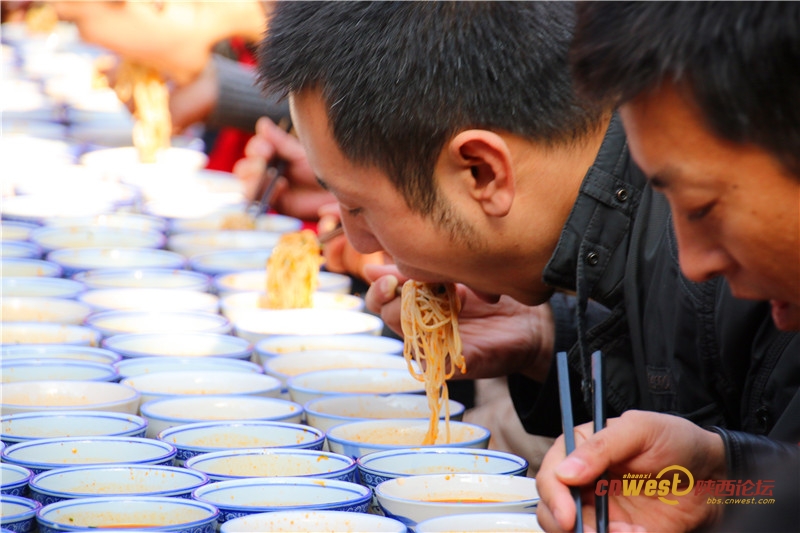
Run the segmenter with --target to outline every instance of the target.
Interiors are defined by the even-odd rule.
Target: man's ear
[[[508,145],[502,137],[488,130],[473,129],[460,132],[449,141],[448,150],[451,164],[465,178],[469,193],[488,215],[500,217],[507,215],[511,208],[514,197],[514,188],[513,167],[511,153]]]

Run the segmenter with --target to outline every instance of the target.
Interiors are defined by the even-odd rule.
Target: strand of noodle
[[[310,230],[303,230],[282,235],[278,243],[273,250],[267,262],[267,271],[266,294],[259,300],[259,306],[264,308],[277,309],[310,308],[313,304],[313,293],[317,289],[319,272],[322,261],[320,246],[315,234]]]

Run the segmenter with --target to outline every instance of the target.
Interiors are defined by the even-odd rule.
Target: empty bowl
[[[252,346],[248,341],[234,336],[215,333],[192,332],[182,333],[136,333],[115,335],[102,340],[102,346],[127,358],[152,357],[168,357],[195,358],[216,357],[248,360],[251,356]]]
[[[0,306],[0,313],[4,322],[41,322],[80,325],[92,311],[89,305],[69,299],[37,296],[8,296],[4,294]]]
[[[267,276],[266,263],[258,270],[238,271],[219,275],[214,278],[214,287],[221,297],[233,292],[244,292],[263,291],[266,287]],[[352,280],[349,276],[325,271],[320,271],[318,279],[319,285],[316,290],[349,294],[352,287]]]
[[[3,209],[2,218],[12,220],[33,223],[41,225],[49,218],[60,217],[93,216],[114,211],[115,205],[110,202],[100,202],[95,199],[81,196],[81,192],[77,192],[67,197],[56,194],[41,194],[7,197],[3,199]]]
[[[174,311],[140,311],[117,310],[93,313],[86,319],[85,324],[99,332],[105,337],[128,333],[160,333],[199,332],[224,334],[229,332],[231,328],[229,321],[221,315],[206,312]]]
[[[407,369],[407,363],[403,357],[395,355],[364,352],[353,352],[338,350],[329,350],[327,351],[311,351],[287,354],[269,359],[264,364],[264,369],[266,373],[279,379],[285,384],[289,378],[308,372],[336,369],[359,368],[382,368]]]
[[[68,324],[41,322],[1,322],[0,327],[0,344],[6,345],[21,344],[35,345],[40,344],[66,344],[90,346],[98,346],[101,339],[100,332],[90,327]]]
[[[20,466],[8,463],[0,463],[0,493],[4,495],[15,496],[20,496],[27,497],[28,491],[28,486],[30,481],[34,475],[30,469]]]
[[[178,219],[173,220],[170,226],[170,232],[174,234],[199,231],[214,231],[236,229],[261,231],[281,234],[301,230],[303,223],[300,219],[284,215],[272,213],[262,214],[254,218],[239,210],[230,210],[226,209],[203,217]]]
[[[44,344],[40,345],[8,345],[0,346],[0,357],[5,361],[23,359],[27,360],[40,359],[59,359],[95,362],[109,365],[121,360],[122,356],[112,351],[97,347],[62,344]]]
[[[136,184],[136,179],[140,176],[145,176],[151,180],[165,180],[174,179],[182,173],[186,173],[203,168],[207,164],[208,158],[203,152],[187,148],[175,147],[159,150],[156,154],[156,160],[152,163],[140,163],[138,152],[134,146],[125,147],[105,148],[87,152],[80,157],[80,162],[87,167],[100,170],[106,178],[115,179],[125,182]]]
[[[115,368],[107,364],[85,361],[62,359],[39,359],[25,360],[19,359],[6,361],[0,359],[0,382],[5,383],[51,380],[78,381],[102,381],[107,382],[116,381],[120,378]]]
[[[180,370],[143,374],[123,379],[120,383],[132,387],[141,393],[143,403],[158,399],[178,396],[201,395],[247,395],[269,397],[276,397],[280,395],[281,383],[277,378],[263,374],[216,370]]]
[[[323,431],[299,424],[252,420],[254,421],[216,421],[187,424],[168,428],[159,433],[158,438],[175,446],[178,450],[175,464],[179,464],[196,455],[229,449],[260,448],[292,448],[322,450],[325,438]]]
[[[3,241],[27,241],[31,232],[40,227],[38,224],[6,220],[2,220],[0,223],[0,233]]]
[[[207,292],[210,287],[211,280],[207,275],[180,269],[146,268],[121,269],[109,268],[85,271],[75,275],[73,279],[82,283],[89,289],[181,289]]]
[[[535,514],[515,513],[488,513],[451,514],[425,520],[416,524],[415,533],[451,533],[455,531],[463,533],[527,533],[544,531],[539,524]]]
[[[262,292],[237,292],[225,296],[220,299],[220,312],[234,322],[252,314],[258,315],[263,313],[264,319],[268,321],[272,310],[261,306],[266,293]],[[363,298],[353,295],[321,291],[317,291],[312,294],[312,309],[325,309],[359,311],[364,311],[365,303]]]
[[[102,436],[117,436],[144,437],[147,425],[147,421],[141,417],[132,414],[103,411],[90,411],[40,411],[1,415],[0,422],[2,429],[0,433],[0,439],[8,444],[48,438]]]
[[[397,519],[413,528],[419,522],[436,517],[454,514],[483,513],[490,512],[535,513],[539,498],[535,479],[526,477],[491,474],[433,474],[392,479],[378,484],[375,488],[375,495],[384,515]]]
[[[44,505],[68,499],[103,496],[155,496],[188,498],[194,490],[208,482],[208,477],[203,473],[173,466],[162,465],[120,464],[118,465],[91,465],[60,468],[39,473],[30,481],[30,497]]]
[[[252,362],[238,359],[217,357],[139,357],[123,360],[113,365],[121,379],[159,372],[181,371],[190,370],[205,371],[246,372],[260,374],[264,373],[262,367]]]
[[[150,288],[116,288],[114,289],[95,289],[86,291],[76,298],[81,301],[95,311],[124,310],[139,310],[146,311],[150,310],[167,311],[196,311],[217,313],[219,305],[219,298],[214,295],[194,290]]]
[[[107,268],[122,268],[129,269],[152,268],[182,269],[185,265],[186,259],[179,254],[166,250],[147,248],[134,248],[109,247],[105,248],[68,248],[56,250],[48,253],[46,257],[48,261],[58,264],[63,269],[64,277],[71,277],[83,271]]]
[[[215,533],[217,526],[218,509],[212,505],[186,498],[151,496],[104,496],[100,497],[79,498],[64,500],[42,507],[36,515],[40,533],[53,533],[61,531],[84,531],[98,529],[144,529],[170,532],[189,533]]]
[[[326,432],[328,448],[332,451],[357,458],[372,452],[401,448],[420,447],[428,430],[428,421],[411,419],[384,419],[380,420],[365,420],[345,423],[334,426]],[[457,421],[449,421],[449,443],[447,425],[444,421],[440,421],[436,443],[429,446],[442,446],[487,449],[490,436],[489,430],[478,425]]]
[[[346,350],[352,352],[365,352],[395,354],[403,354],[403,344],[402,340],[383,336],[358,334],[344,335],[294,336],[290,335],[274,336],[264,339],[255,344],[254,351],[263,364],[269,358],[288,353],[315,350]]]
[[[244,200],[244,185],[233,173],[202,168],[173,173],[168,179],[164,179],[162,175],[143,172],[124,176],[123,180],[138,187],[149,200],[173,200],[181,199],[216,198],[218,202],[231,203],[238,203]]]
[[[355,460],[349,457],[331,452],[316,450],[270,448],[250,448],[218,451],[197,455],[187,460],[183,466],[201,471],[207,474],[212,482],[243,478],[276,477],[309,477],[319,479],[335,479],[343,481],[356,482],[356,469]]]
[[[222,481],[200,487],[192,493],[193,499],[214,505],[220,509],[219,523],[251,514],[288,510],[328,510],[366,513],[372,494],[371,489],[352,482],[328,480],[321,484],[318,480],[299,477],[284,477],[280,478],[256,478]]]
[[[52,411],[93,410],[109,411],[136,414],[141,396],[135,389],[120,384],[96,381],[32,381],[30,382],[8,383],[0,384],[1,412],[5,415],[43,410]]]
[[[36,531],[36,523],[35,519],[36,513],[41,507],[40,503],[24,497],[11,495],[4,495],[0,501],[0,526],[7,531],[13,531],[19,533],[25,533]]]
[[[41,297],[73,299],[87,288],[80,282],[68,279],[45,277],[3,277],[0,281],[0,292],[4,298],[19,297]]]
[[[9,241],[3,240],[0,244],[0,257],[9,258],[15,258],[38,259],[42,257],[43,251],[42,247],[34,242],[20,241]]]
[[[82,217],[62,217],[45,220],[45,226],[58,227],[100,227],[154,231],[165,233],[167,229],[167,223],[163,219],[143,214],[123,212],[118,212],[98,215]]]
[[[61,266],[53,262],[45,260],[20,258],[0,257],[0,274],[4,277],[49,277],[56,278],[62,275],[63,271]]]
[[[404,524],[396,520],[371,514],[340,511],[325,511],[292,510],[260,513],[230,520],[221,525],[220,533],[250,533],[254,531],[288,532],[305,533],[312,531],[320,532],[327,531],[357,533],[406,533],[407,529]]]
[[[257,250],[274,248],[282,234],[262,231],[222,230],[215,231],[203,231],[174,234],[167,238],[166,248],[181,254],[186,257],[192,257],[198,254],[221,250],[242,249],[250,249]]]
[[[202,396],[176,397],[148,402],[141,405],[141,414],[148,422],[147,437],[154,438],[165,429],[184,424],[207,421],[226,421],[261,420],[300,423],[303,413],[302,406],[294,402],[277,398],[271,398],[256,396]]]
[[[236,335],[254,343],[273,335],[295,335],[368,334],[379,335],[383,328],[383,321],[378,317],[364,312],[323,309],[285,309],[283,310],[260,310],[256,313],[248,314],[236,320],[234,327]]]
[[[333,426],[347,422],[370,419],[394,419],[403,418],[428,420],[430,416],[430,409],[426,395],[407,394],[348,394],[323,396],[305,403],[306,420],[309,425],[327,432]],[[448,401],[450,420],[460,421],[463,416],[465,409],[464,405],[454,400]],[[446,411],[442,407],[439,414],[440,418],[445,419]]]
[[[208,275],[212,277],[235,272],[247,271],[251,271],[259,269],[264,269],[272,251],[271,249],[263,250],[237,250],[223,250],[197,254],[189,259],[189,268],[194,271]]]
[[[166,239],[162,233],[154,230],[142,230],[123,228],[112,228],[101,226],[87,226],[83,227],[43,227],[32,232],[31,240],[47,252],[59,249],[70,248],[162,248]]]
[[[7,447],[0,454],[3,461],[25,467],[37,474],[47,470],[75,465],[125,464],[171,464],[176,452],[175,447],[165,442],[145,438],[104,436],[92,436],[90,437],[62,437],[50,439],[39,439],[15,444]]]
[[[317,398],[328,395],[361,393],[366,394],[425,393],[424,383],[419,381],[410,374],[407,369],[399,368],[345,368],[315,371],[293,376],[287,380],[287,387],[292,400],[304,405],[308,402]]]

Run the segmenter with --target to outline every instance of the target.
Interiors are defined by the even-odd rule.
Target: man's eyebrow
[[[674,168],[668,167],[658,172],[648,176],[647,177],[649,184],[655,189],[659,190],[668,189],[678,178],[678,173]]]
[[[324,190],[329,191],[330,191],[330,189],[328,185],[323,179],[318,176],[314,176],[317,182]]]

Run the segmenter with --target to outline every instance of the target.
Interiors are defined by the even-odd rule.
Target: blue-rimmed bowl
[[[58,217],[89,216],[112,212],[116,207],[110,202],[102,202],[89,198],[81,198],[77,193],[67,198],[54,194],[40,194],[8,197],[3,199],[3,219],[33,223],[41,225],[47,218]]]
[[[182,370],[144,374],[124,379],[119,383],[132,387],[142,394],[142,403],[170,397],[201,395],[246,395],[268,397],[279,397],[282,385],[278,379],[264,374],[248,373],[233,371],[209,370]]]
[[[306,422],[311,426],[327,432],[332,427],[339,424],[361,420],[376,419],[394,419],[403,418],[428,420],[430,416],[430,407],[426,396],[419,394],[347,394],[324,396],[307,402],[304,406],[306,413]],[[448,400],[450,420],[458,421],[462,419],[465,409],[464,405],[454,400]],[[446,412],[443,403],[438,416],[442,419],[446,418]]]
[[[40,503],[24,497],[9,495],[4,495],[0,502],[0,526],[6,530],[13,531],[19,533],[25,533],[36,531],[36,513],[41,507]]]
[[[424,383],[413,377],[406,368],[341,368],[335,369],[313,371],[290,377],[287,381],[287,387],[292,400],[304,405],[311,400],[325,396],[344,394],[368,394],[425,393]]]
[[[132,464],[116,464],[67,467],[46,471],[36,475],[29,484],[31,498],[45,505],[67,499],[103,496],[156,496],[189,498],[194,490],[208,483],[208,477],[203,473],[173,466]]]
[[[13,258],[9,257],[0,257],[0,274],[4,277],[47,277],[56,278],[62,275],[63,271],[62,267],[55,262],[38,259]]]
[[[54,533],[62,531],[78,531],[114,529],[141,529],[180,533],[216,533],[219,511],[215,506],[187,498],[144,496],[107,496],[64,500],[42,507],[36,515],[40,533]]]
[[[255,354],[260,358],[262,365],[269,358],[290,353],[306,351],[327,350],[345,350],[353,352],[365,352],[394,354],[399,355],[403,353],[403,344],[402,340],[383,336],[375,335],[353,334],[355,335],[321,335],[317,336],[293,335],[283,335],[273,336],[262,340],[255,344],[254,348]]]
[[[396,355],[361,352],[352,352],[341,350],[321,350],[288,354],[268,359],[263,365],[266,374],[276,377],[285,385],[290,378],[310,372],[337,369],[378,368],[407,370],[407,364],[404,358]],[[414,361],[414,366],[419,368]]]
[[[416,524],[415,533],[451,533],[455,531],[463,533],[485,533],[540,532],[544,531],[539,524],[535,514],[519,513],[475,513],[454,515],[450,514],[425,520]]]
[[[166,358],[174,358],[179,357],[196,359],[210,357],[249,360],[252,353],[252,344],[248,341],[235,336],[217,333],[191,332],[180,333],[170,332],[144,333],[122,334],[111,336],[102,341],[102,346],[121,355],[125,358],[159,357]]]
[[[190,458],[200,454],[233,449],[260,448],[288,448],[322,450],[326,436],[322,431],[300,424],[269,421],[212,421],[175,426],[164,430],[158,434],[158,439],[174,445],[177,449],[176,464],[180,464]]]
[[[86,319],[85,324],[101,333],[104,338],[128,333],[158,333],[199,332],[225,334],[231,331],[231,323],[224,317],[214,313],[191,311],[105,311],[94,313]],[[111,346],[105,345],[106,348],[114,350]]]
[[[0,306],[0,313],[4,322],[41,322],[80,325],[93,310],[89,305],[71,299],[35,296],[8,296],[4,294]]]
[[[262,367],[249,361],[231,358],[213,357],[140,357],[122,360],[114,365],[121,379],[159,372],[182,371],[188,370],[207,371],[243,372],[260,374],[264,373]]]
[[[326,434],[328,447],[332,451],[357,458],[372,452],[401,448],[420,447],[428,430],[428,421],[413,419],[384,419],[380,420],[366,420],[344,423],[331,427]],[[464,422],[450,421],[450,442],[447,442],[447,427],[444,421],[440,419],[436,444],[424,446],[439,446],[487,449],[491,431],[481,426]]]
[[[181,269],[149,268],[128,269],[110,268],[85,271],[75,275],[73,279],[82,283],[89,289],[113,289],[117,288],[146,289],[152,288],[165,289],[181,289],[207,292],[211,286],[211,278],[206,275]]]
[[[266,286],[267,277],[266,264],[259,270],[240,271],[232,272],[215,276],[213,282],[216,292],[221,296],[225,296],[233,292],[245,292],[262,291]],[[318,279],[319,285],[317,290],[338,293],[349,294],[352,287],[352,280],[349,276],[325,271],[320,271]]]
[[[87,289],[81,282],[68,279],[47,277],[4,277],[0,279],[0,287],[3,297],[44,297],[73,299]]]
[[[326,309],[283,309],[269,310],[265,309],[249,313],[238,318],[234,323],[234,330],[236,335],[254,343],[273,335],[324,335],[339,334],[343,335],[354,334],[366,334],[379,335],[383,329],[383,322],[381,318],[368,313],[353,311]]]
[[[272,310],[262,307],[262,302],[266,295],[263,291],[259,291],[231,293],[221,298],[219,304],[220,312],[234,322],[251,314],[262,315],[268,320]],[[312,309],[319,309],[343,310],[364,312],[365,304],[364,299],[358,296],[345,294],[321,291],[317,291],[312,294]]]
[[[167,230],[167,222],[161,218],[136,213],[118,212],[113,213],[82,217],[62,217],[45,220],[44,225],[52,227],[100,227],[141,230],[148,231],[156,231],[164,234]]]
[[[340,454],[318,450],[269,448],[250,448],[246,449],[234,449],[201,454],[187,460],[183,466],[201,471],[207,474],[212,482],[246,478],[275,477],[305,477],[319,479],[333,479],[352,482],[356,481],[356,464],[354,459]]]
[[[325,510],[366,513],[372,496],[371,489],[352,482],[328,480],[321,484],[318,480],[300,477],[283,477],[279,478],[259,478],[241,479],[217,482],[196,489],[192,494],[193,499],[214,505],[220,509],[220,523],[252,514],[289,510]]]
[[[0,384],[0,397],[3,401],[0,405],[0,412],[7,414],[38,411],[53,411],[98,410],[136,414],[140,401],[140,393],[134,389],[117,383],[94,381],[36,381]]]
[[[0,233],[3,241],[25,241],[29,240],[29,236],[32,231],[40,227],[38,224],[6,220],[0,220]]]
[[[105,364],[112,364],[121,360],[122,356],[110,350],[89,346],[80,346],[64,344],[45,344],[41,345],[8,345],[0,346],[0,357],[6,361],[21,359],[58,359],[87,361]]]
[[[38,244],[33,242],[23,241],[8,241],[4,240],[0,242],[0,257],[11,258],[40,259],[43,254],[43,248]]]
[[[188,258],[204,253],[221,250],[238,249],[258,250],[274,248],[280,238],[281,234],[261,231],[231,230],[219,230],[217,231],[202,231],[174,234],[167,238],[166,247]]]
[[[142,230],[123,228],[112,228],[100,226],[70,227],[54,227],[46,226],[33,231],[31,235],[31,241],[39,246],[46,252],[60,249],[71,248],[160,248],[164,246],[166,239],[163,233],[153,230]]]
[[[116,310],[139,310],[143,311],[156,310],[161,312],[170,311],[193,311],[216,313],[219,308],[219,297],[205,292],[182,289],[136,288],[120,288],[116,289],[97,289],[89,290],[79,295],[77,299],[91,308],[93,312]]]
[[[98,346],[101,339],[101,333],[91,327],[70,324],[64,324],[41,322],[1,322],[0,327],[0,344],[6,345],[23,344],[35,345],[40,344],[66,344],[88,346]]]
[[[236,272],[247,271],[252,271],[261,268],[265,268],[272,251],[273,250],[226,250],[197,254],[189,259],[189,268],[195,272],[204,274],[213,277]]]
[[[172,251],[150,248],[133,248],[109,247],[107,248],[67,248],[53,251],[47,254],[46,259],[51,262],[58,264],[62,269],[65,277],[71,277],[81,272],[98,269],[109,268],[122,268],[129,269],[152,268],[181,269],[186,265],[186,258]]]
[[[170,225],[170,232],[174,234],[181,233],[203,231],[216,231],[235,228],[240,216],[244,215],[243,211],[238,209],[224,210],[202,217],[194,218],[173,219]],[[252,219],[247,219],[248,223],[252,222],[253,226],[240,228],[281,234],[301,230],[303,223],[301,219],[280,214],[269,213],[260,215]]]
[[[162,431],[173,426],[206,421],[257,420],[299,423],[303,415],[302,405],[287,400],[255,396],[221,396],[199,395],[190,397],[176,397],[148,402],[141,405],[141,416],[148,420],[147,436],[154,439]]]
[[[17,465],[9,463],[0,463],[0,491],[3,495],[20,496],[27,497],[29,484],[34,475],[30,469]]]
[[[496,512],[528,513],[535,514],[539,499],[535,479],[521,476],[513,476],[493,474],[431,474],[392,479],[378,484],[373,491],[382,511],[386,516],[399,520],[411,528],[421,521],[441,516],[456,514]]]
[[[3,461],[28,468],[36,474],[57,468],[81,465],[104,465],[125,463],[155,465],[171,465],[177,449],[168,443],[151,439],[134,437],[92,436],[90,437],[62,437],[50,439],[38,439],[8,446],[0,455]]]
[[[138,184],[134,178],[138,176],[148,177],[152,180],[158,182],[165,180],[174,179],[202,168],[207,164],[208,158],[202,151],[176,146],[161,150],[156,153],[155,162],[151,163],[145,163],[140,161],[138,152],[134,146],[126,146],[110,148],[100,148],[81,154],[80,163],[88,168],[100,170],[107,179],[118,179],[127,183]]]
[[[133,414],[104,411],[36,411],[32,412],[3,415],[0,419],[0,439],[9,445],[34,440],[49,438],[101,436],[117,436],[144,437],[148,422],[143,418]]]
[[[310,531],[346,531],[350,533],[407,533],[407,527],[397,520],[371,514],[340,511],[316,511],[294,510],[254,514],[227,521],[221,525],[220,533],[250,533],[256,531],[274,531],[298,533],[306,533]]]
[[[118,380],[119,376],[116,370],[108,364],[62,359],[42,359],[24,360],[18,359],[8,361],[0,360],[0,380],[4,383],[49,380],[82,381],[104,381],[109,382]]]

